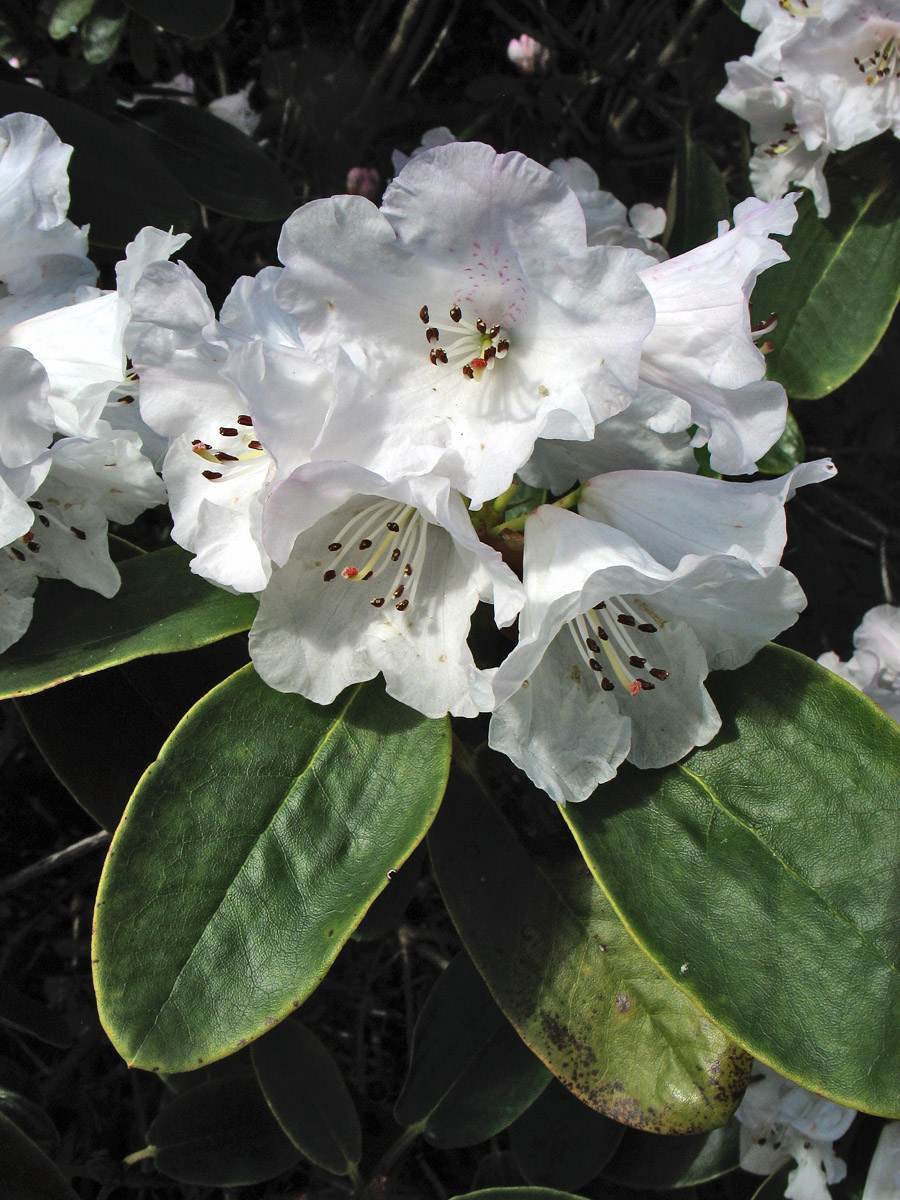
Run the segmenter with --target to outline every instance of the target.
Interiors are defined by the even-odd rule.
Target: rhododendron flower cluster
[[[754,484],[699,477],[693,448],[706,445],[714,471],[749,474],[785,427],[786,398],[780,385],[768,381],[750,326],[748,298],[757,274],[786,255],[772,233],[787,233],[796,217],[793,198],[744,201],[712,242],[672,259],[656,242],[666,216],[646,205],[626,211],[580,160],[543,165],[437,130],[399,168],[379,207],[359,194],[312,201],[288,218],[278,245],[282,265],[237,281],[217,318],[202,283],[184,264],[166,261],[183,239],[145,229],[127,254],[114,294],[90,288],[82,234],[56,219],[54,238],[72,244],[51,301],[21,285],[29,310],[4,334],[11,378],[27,399],[5,407],[3,475],[10,492],[8,541],[28,545],[38,487],[52,470],[86,473],[111,436],[140,470],[117,509],[77,517],[87,545],[109,515],[121,520],[159,497],[139,440],[160,442],[175,540],[194,554],[192,569],[214,584],[261,599],[249,646],[259,674],[275,688],[328,704],[349,684],[383,675],[388,693],[427,715],[494,713],[490,738],[557,801],[582,800],[626,759],[644,767],[668,764],[714,736],[720,721],[703,683],[709,669],[737,667],[795,619],[805,602],[798,585],[778,564],[785,541],[784,504],[797,487],[829,476],[831,463],[806,464],[781,480]],[[496,667],[477,665],[467,640],[478,602],[491,606],[497,627],[518,626],[519,642]],[[548,502],[510,522],[502,512],[522,480]],[[125,429],[111,418],[138,380],[142,429]],[[509,550],[505,531],[524,544],[524,571]],[[13,543],[10,563],[44,560]],[[68,436],[48,449],[54,429]],[[20,276],[7,273],[11,297]]]
[[[117,269],[118,289],[106,293],[94,287],[97,271],[87,257],[87,229],[79,229],[66,218],[69,200],[67,165],[70,152],[41,117],[17,113],[0,121],[0,416],[0,646],[3,650],[21,637],[29,625],[38,577],[61,577],[110,597],[119,588],[119,575],[110,558],[106,533],[108,520],[129,523],[146,508],[164,501],[166,493],[142,448],[142,436],[149,433],[137,417],[136,384],[127,374],[123,339],[134,286],[147,263],[174,252],[186,239],[148,228],[140,234]]]
[[[900,134],[900,5],[893,0],[819,0],[814,4],[801,0],[745,0],[741,18],[761,33],[753,53],[727,65],[728,83],[718,97],[719,102],[748,121],[756,148],[750,162],[750,179],[756,195],[771,200],[783,195],[792,184],[811,188],[820,217],[828,217],[831,206],[823,168],[830,152],[845,150],[887,131]]]

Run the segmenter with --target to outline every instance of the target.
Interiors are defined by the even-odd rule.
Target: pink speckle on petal
[[[358,569],[354,566],[346,566],[341,573],[343,578],[350,579],[357,577],[359,573]]]

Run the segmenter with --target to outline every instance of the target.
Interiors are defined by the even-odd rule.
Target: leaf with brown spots
[[[551,864],[538,858],[495,805],[476,774],[455,769],[442,809],[429,835],[429,848],[438,882],[456,927],[497,1002],[528,1044],[567,1087],[590,1106],[626,1124],[659,1133],[695,1133],[722,1125],[737,1105],[749,1075],[750,1059],[670,983],[633,941],[578,854]]]

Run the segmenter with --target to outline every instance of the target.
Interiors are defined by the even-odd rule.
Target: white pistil
[[[412,507],[392,500],[376,500],[351,517],[327,548],[333,555],[332,566],[322,574],[326,583],[338,578],[354,583],[376,580],[393,567],[393,578],[389,586],[369,601],[376,608],[383,607],[388,597],[395,601],[396,610],[403,612],[414,602],[426,550],[427,524]],[[341,568],[341,563],[356,556],[361,550],[367,554],[360,566],[350,560]]]
[[[890,37],[867,58],[863,59],[855,56],[853,60],[858,69],[865,77],[866,84],[871,86],[890,76],[897,77],[900,73],[900,43],[896,37]]]
[[[226,476],[229,482],[247,473],[256,467],[256,461],[268,454],[256,438],[251,417],[241,413],[234,426],[221,426],[218,433],[226,442],[228,448],[215,449],[209,444],[197,438],[192,443],[192,450],[200,458],[214,465],[215,469],[204,469],[201,474],[209,481],[216,482]]]
[[[639,672],[645,672],[661,683],[669,677],[668,670],[648,665],[648,655],[641,653],[629,630],[633,629],[642,634],[651,635],[659,631],[653,623],[642,619],[632,606],[621,597],[612,597],[588,612],[581,614],[568,623],[581,658],[598,679],[599,686],[605,691],[612,691],[615,683],[604,673],[602,659],[606,659],[619,683],[634,697],[645,691],[654,690],[656,684]]]
[[[463,374],[469,379],[480,380],[485,371],[493,369],[497,361],[505,357],[510,347],[509,339],[499,325],[488,325],[484,319],[477,317],[474,323],[464,319],[460,305],[453,305],[448,313],[453,326],[444,326],[443,332],[435,326],[430,324],[430,314],[426,305],[419,310],[419,318],[426,326],[426,342],[430,346],[429,357],[432,364],[438,366],[461,367]]]

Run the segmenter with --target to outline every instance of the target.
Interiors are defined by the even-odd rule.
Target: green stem
[[[146,1159],[154,1157],[156,1152],[157,1147],[150,1145],[126,1157],[123,1161],[125,1165],[129,1166]]]
[[[409,1147],[418,1137],[424,1127],[424,1122],[420,1122],[405,1129],[392,1145],[387,1150],[373,1172],[373,1179],[387,1175],[390,1169],[405,1153]]]
[[[491,506],[494,511],[501,514],[506,508],[520,486],[518,482],[514,478],[513,482],[507,490],[502,493],[491,502]]]
[[[492,536],[505,531],[522,531],[528,518],[532,513],[528,512],[510,520],[494,526],[490,531]],[[580,499],[583,485],[579,485],[576,489],[553,502],[552,506],[568,509],[572,509],[576,507]]]

